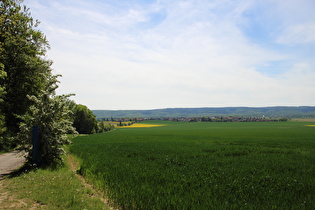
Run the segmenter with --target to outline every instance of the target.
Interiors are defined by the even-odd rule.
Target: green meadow
[[[146,121],[145,124],[162,124],[166,126],[137,128],[120,128],[106,133],[75,137],[71,150],[82,161],[78,172],[83,175],[109,198],[116,207],[123,209],[312,209],[315,205],[315,127],[304,125],[311,125],[315,123],[305,122],[211,122],[202,122],[188,123],[161,121]]]

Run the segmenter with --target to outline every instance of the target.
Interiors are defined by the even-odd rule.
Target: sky
[[[315,106],[315,0],[134,0],[25,0],[24,4],[30,8],[31,16],[41,22],[38,28],[46,35],[51,47],[46,56],[53,61],[53,73],[62,75],[57,93],[62,94],[76,93],[72,99],[77,103],[86,105],[89,109],[118,110],[137,110],[169,108],[216,107],[235,107],[240,106],[253,107],[276,106]]]

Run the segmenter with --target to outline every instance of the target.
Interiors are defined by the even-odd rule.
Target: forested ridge
[[[168,108],[164,109],[144,110],[91,110],[97,118],[108,118],[112,117],[116,118],[133,117],[149,117],[147,118],[156,117],[199,117],[222,116],[232,116],[255,117],[269,117],[302,118],[308,118],[315,117],[315,106],[300,106],[296,107],[282,106],[278,106],[276,107],[227,107],[215,108],[211,107],[199,108]]]

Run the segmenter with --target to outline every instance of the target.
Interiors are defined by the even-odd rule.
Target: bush
[[[20,117],[22,121],[20,124],[20,131],[17,137],[18,141],[26,152],[28,162],[31,164],[33,151],[32,142],[32,130],[33,126],[39,126],[39,164],[45,166],[53,166],[62,162],[62,156],[65,152],[62,145],[70,143],[66,134],[77,133],[72,125],[71,117],[70,119],[71,112],[69,108],[68,97],[71,95],[66,95],[58,96],[54,94],[54,90],[58,87],[55,85],[57,81],[55,75],[50,78],[52,86],[46,91],[44,91],[38,96],[27,96],[33,103],[26,114]]]

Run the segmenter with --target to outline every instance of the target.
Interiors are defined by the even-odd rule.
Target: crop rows
[[[128,209],[226,209],[258,209],[310,209],[314,207],[315,193],[315,181],[314,177],[315,169],[315,129],[296,122],[234,123],[177,123],[167,122],[168,126],[148,128],[124,128],[108,133],[76,137],[70,150],[82,160],[80,172],[98,188],[102,190],[119,208]]]

